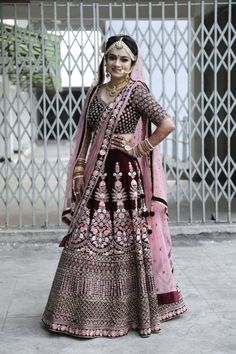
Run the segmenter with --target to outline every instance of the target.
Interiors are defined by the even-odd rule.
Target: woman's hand
[[[73,192],[77,201],[78,200],[81,198],[84,188],[84,176],[82,175],[80,175],[73,178]]]
[[[129,140],[125,140],[124,137],[116,136],[114,136],[111,141],[111,147],[116,148],[124,152],[130,156],[132,157],[139,158],[144,156],[148,154],[155,148],[146,137],[145,140],[140,141],[137,145],[133,145]]]
[[[134,157],[134,149],[133,151],[134,144],[129,140],[128,140],[121,136],[114,135],[112,139],[111,140],[111,147],[114,148],[118,149],[124,152],[130,156]]]

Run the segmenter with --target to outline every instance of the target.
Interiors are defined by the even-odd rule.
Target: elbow
[[[174,131],[176,126],[175,127],[175,123],[173,119],[172,118],[168,118],[163,121],[164,127],[163,127],[165,130],[167,134],[167,135]]]
[[[174,131],[176,127],[175,123],[173,119],[171,119],[170,128],[170,132]]]

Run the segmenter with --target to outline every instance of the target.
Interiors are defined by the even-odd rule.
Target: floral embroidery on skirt
[[[143,337],[159,331],[160,317],[157,294],[152,271],[152,266],[148,235],[148,226],[144,215],[145,207],[141,176],[137,161],[119,150],[110,150],[106,160],[105,167],[81,216],[77,222],[77,226],[65,244],[51,290],[43,318],[44,324],[51,330],[84,337],[108,336],[113,337],[125,335],[131,329],[137,329]]]

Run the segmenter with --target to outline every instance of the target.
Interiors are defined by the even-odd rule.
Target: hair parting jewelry
[[[132,52],[128,46],[123,40],[123,37],[120,38],[120,39],[112,44],[111,45],[106,51],[105,54],[106,54],[114,48],[119,49],[125,49],[129,55],[132,60],[135,61],[136,61],[137,58]]]

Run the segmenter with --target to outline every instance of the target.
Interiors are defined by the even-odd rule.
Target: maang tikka
[[[121,37],[118,41],[114,42],[109,48],[108,47],[105,53],[106,54],[114,48],[119,49],[125,49],[129,55],[132,60],[135,61],[136,61],[137,57],[133,54],[131,50],[125,42],[123,42],[123,37]]]

